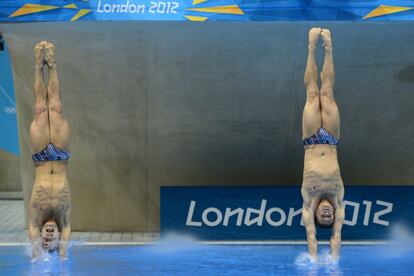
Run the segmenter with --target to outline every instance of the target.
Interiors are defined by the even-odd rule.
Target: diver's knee
[[[319,90],[316,88],[315,88],[312,87],[307,89],[307,101],[312,102],[316,100],[320,101],[319,100]]]
[[[326,87],[322,88],[320,92],[321,98],[322,99],[329,99],[331,102],[333,99],[333,91],[332,87]]]
[[[62,105],[61,101],[54,101],[49,104],[49,110],[50,112],[54,112],[60,114],[61,114],[63,110],[62,109]]]
[[[47,106],[45,102],[43,101],[39,101],[35,103],[34,112],[35,110],[35,115],[40,115],[47,112]]]

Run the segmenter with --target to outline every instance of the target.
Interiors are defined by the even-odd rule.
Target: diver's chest
[[[68,204],[61,202],[57,202],[52,200],[47,202],[38,203],[33,206],[34,207],[42,214],[47,215],[45,216],[50,216],[62,214],[67,210],[68,206]]]
[[[341,188],[341,182],[337,180],[331,180],[311,181],[306,184],[306,189],[309,194],[314,197],[322,195],[331,194],[337,194],[338,192]]]
[[[55,184],[49,183],[47,184],[43,184],[37,185],[34,189],[33,193],[32,198],[33,203],[42,206],[49,206],[59,208],[66,205],[70,202],[70,193],[69,189],[67,185],[61,184]]]

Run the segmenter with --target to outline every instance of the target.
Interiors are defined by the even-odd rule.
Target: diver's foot
[[[321,28],[317,27],[313,27],[315,28],[311,28],[309,32],[309,49],[314,50],[316,49],[317,43],[319,39],[320,33],[321,35]]]
[[[331,51],[332,49],[332,42],[330,30],[326,29],[322,29],[321,34],[323,42],[323,46],[326,51]]]
[[[49,68],[51,68],[55,66],[56,65],[55,56],[55,48],[54,44],[51,43],[46,41],[45,48],[45,60]]]
[[[45,45],[45,41],[41,41],[34,47],[35,57],[35,66],[38,68],[43,68],[43,66],[45,62],[44,51]]]

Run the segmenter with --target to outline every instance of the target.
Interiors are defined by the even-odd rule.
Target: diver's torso
[[[66,174],[66,164],[60,161],[49,161],[47,162],[39,162],[36,166],[36,175],[32,195],[30,203],[30,207],[35,209],[39,213],[40,217],[53,218],[59,218],[70,206],[70,191]]]
[[[307,192],[310,196],[314,197],[326,195],[336,195],[343,187],[337,155],[336,146],[321,144],[316,145],[311,145],[306,147],[305,150],[304,166],[302,190]]]

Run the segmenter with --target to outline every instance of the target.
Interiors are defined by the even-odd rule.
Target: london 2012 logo
[[[97,8],[96,12],[99,14],[127,14],[131,15],[138,14],[155,14],[159,15],[166,14],[177,14],[180,7],[180,3],[175,1],[142,1],[126,0],[122,1],[118,0],[99,0],[97,4]]]
[[[229,207],[222,208],[212,207],[197,209],[197,201],[193,200],[190,201],[185,224],[186,226],[199,227],[206,226],[211,227],[222,226],[226,227],[233,226],[250,226],[255,225],[260,227],[266,224],[273,227],[278,227],[283,225],[292,226],[294,217],[301,217],[302,208],[298,209],[291,207],[287,209],[274,206],[269,207],[267,199],[262,199],[260,205],[259,209],[249,207],[245,208],[238,207],[233,209]],[[373,201],[365,200],[358,202],[344,200],[347,216],[343,224],[350,226],[354,226],[362,222],[362,225],[367,226],[371,223],[389,227],[390,223],[384,216],[393,212],[393,203],[380,200]],[[302,220],[298,220],[302,226],[303,226]],[[374,207],[376,211],[373,211]],[[195,216],[197,213],[197,219]]]

